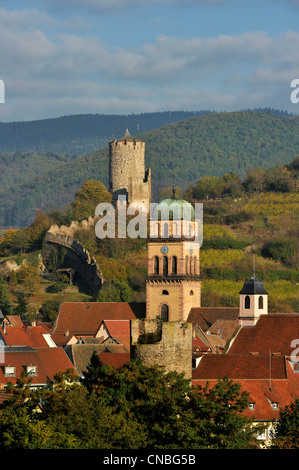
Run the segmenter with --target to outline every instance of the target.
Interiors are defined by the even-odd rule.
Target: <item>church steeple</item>
[[[245,282],[240,292],[239,291],[240,297],[239,322],[241,326],[254,326],[257,322],[260,317],[260,315],[268,313],[268,293],[265,289],[264,284],[256,278],[255,273],[251,278]]]

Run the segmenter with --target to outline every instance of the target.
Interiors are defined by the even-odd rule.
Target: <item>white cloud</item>
[[[112,46],[94,35],[66,34],[53,34],[59,27],[50,16],[34,10],[9,12],[2,8],[0,12],[0,41],[2,45],[0,52],[0,78],[4,80],[6,88],[6,104],[0,106],[0,120],[29,119],[85,112],[126,113],[173,109],[232,109],[236,107],[256,107],[265,105],[278,106],[287,109],[290,79],[297,78],[299,58],[299,33],[290,31],[273,38],[263,31],[247,32],[237,35],[223,35],[213,38],[194,37],[190,38],[159,36],[152,42],[140,47],[130,48]]]

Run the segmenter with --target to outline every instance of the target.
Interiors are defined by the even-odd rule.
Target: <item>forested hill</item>
[[[16,122],[0,123],[0,152],[34,152],[41,153],[50,152],[83,155],[106,146],[109,140],[119,138],[124,135],[126,128],[129,128],[132,135],[153,130],[170,123],[181,121],[188,118],[210,113],[210,111],[187,112],[181,111],[163,112],[123,115],[88,114],[64,116],[56,118],[24,122]]]
[[[144,133],[161,127],[168,124],[211,113],[210,109],[199,111],[172,111],[124,115],[87,114],[64,116],[56,118],[21,122],[0,122],[0,152],[16,152],[51,153],[83,155],[106,146],[108,141],[114,139],[122,137],[127,127],[133,135]],[[281,116],[290,116],[286,111],[264,108],[258,111],[269,112]]]
[[[249,169],[260,166],[268,168],[280,163],[288,164],[299,152],[299,117],[289,117],[254,111],[210,114],[191,118],[164,126],[158,129],[137,136],[146,142],[146,165],[152,168],[153,188],[171,183],[175,176],[177,184],[183,187],[195,182],[201,177],[207,175],[220,176],[231,171],[243,177]],[[106,141],[106,147],[51,169],[45,173],[10,188],[0,193],[0,226],[23,226],[31,223],[37,208],[47,209],[55,205],[59,207],[69,204],[78,188],[88,179],[98,179],[108,185],[108,150]],[[123,137],[123,131],[117,137]]]

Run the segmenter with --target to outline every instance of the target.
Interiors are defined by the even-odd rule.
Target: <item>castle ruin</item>
[[[109,142],[109,190],[113,196],[112,200],[115,205],[119,195],[124,195],[128,204],[144,204],[148,213],[150,209],[151,193],[151,173],[150,169],[145,169],[145,143],[132,137],[127,129],[123,138],[118,140],[113,140]]]

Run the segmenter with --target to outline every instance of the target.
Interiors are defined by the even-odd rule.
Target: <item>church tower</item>
[[[124,137],[118,140],[113,140],[109,142],[109,190],[113,196],[113,202],[116,203],[118,196],[121,195],[125,196],[128,204],[137,203],[145,204],[148,214],[150,210],[151,192],[151,173],[150,169],[145,169],[145,143],[132,137],[127,129]]]
[[[263,283],[257,279],[254,274],[249,280],[244,283],[243,287],[239,293],[240,295],[239,322],[241,326],[254,326],[257,322],[261,315],[268,314],[268,293],[265,289]]]
[[[200,272],[200,248],[197,237],[199,228],[198,223],[195,219],[195,212],[193,206],[185,200],[176,198],[174,189],[173,196],[160,202],[151,215],[150,224],[150,233],[148,243],[148,273],[146,283],[146,319],[159,319],[163,321],[186,321],[191,308],[201,306],[201,282],[199,278]]]

